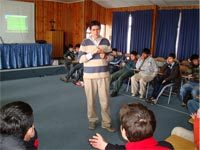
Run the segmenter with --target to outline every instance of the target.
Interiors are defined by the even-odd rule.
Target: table
[[[21,68],[34,67],[47,65],[51,65],[51,61],[52,45],[50,44],[41,44],[33,43],[30,43],[26,44],[0,44],[0,59],[1,57],[0,64],[0,69],[12,69]]]

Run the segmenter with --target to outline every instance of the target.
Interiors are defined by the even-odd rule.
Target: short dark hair
[[[99,26],[99,30],[101,27],[101,25],[99,21],[95,20],[91,21],[91,22],[89,27],[91,31],[92,26]]]
[[[33,111],[30,105],[24,102],[20,101],[16,101],[16,102],[9,103],[3,106],[0,110],[0,133],[3,134],[11,135],[24,139],[24,137],[26,134],[29,128],[31,128],[34,122]]]
[[[170,57],[171,57],[175,59],[176,57],[174,53],[171,53],[167,56]]]
[[[135,51],[131,51],[130,55],[131,54],[137,56],[139,54]]]
[[[80,48],[80,44],[76,44],[75,47],[78,48],[76,47]]]
[[[113,51],[117,52],[118,51],[117,48],[112,48],[112,52]]]
[[[120,112],[120,119],[122,127],[126,131],[126,135],[129,141],[132,142],[140,141],[147,138],[152,137],[156,127],[156,122],[155,117],[152,111],[150,110],[145,106],[139,103],[133,103],[131,104],[125,105],[121,107]]]
[[[73,48],[73,46],[74,45],[70,44],[69,43],[68,48]]]
[[[199,59],[199,55],[198,54],[194,54],[190,57],[190,61],[193,61],[195,59]]]
[[[0,138],[0,146],[2,150],[11,150],[15,149],[20,150],[26,150],[25,144],[24,144],[23,140],[13,136],[5,135],[1,135]]]
[[[149,54],[150,54],[150,49],[146,48],[145,47],[142,51],[142,53]]]

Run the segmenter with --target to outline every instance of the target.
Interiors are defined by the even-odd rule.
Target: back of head
[[[99,30],[101,27],[101,25],[99,21],[95,20],[91,21],[91,22],[89,27],[91,31],[92,26],[99,26]]]
[[[145,47],[142,51],[142,53],[149,54],[150,54],[150,49],[146,48]]]
[[[32,127],[34,119],[33,116],[33,111],[30,105],[24,102],[20,101],[16,101],[16,102],[9,103],[3,106],[0,110],[0,132],[1,134],[12,135],[20,138],[23,139],[28,129]]]
[[[152,137],[156,127],[156,122],[155,117],[152,111],[150,110],[145,106],[139,103],[132,103],[134,104],[130,104],[122,106],[120,110],[120,117],[122,128],[125,129],[126,133],[126,135],[129,141],[132,142],[140,141],[147,138]]]
[[[0,138],[0,146],[2,150],[25,150],[26,148],[22,139],[19,139],[13,136],[3,135],[1,135]]]

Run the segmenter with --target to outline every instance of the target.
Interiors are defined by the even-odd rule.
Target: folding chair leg
[[[146,96],[145,96],[147,100],[148,95],[149,85],[149,81],[147,84],[146,92]]]
[[[129,90],[129,89],[131,78],[129,78],[128,83],[126,90],[127,93]]]
[[[172,92],[172,88],[173,88],[171,85],[170,90],[168,101],[168,105],[170,102]]]

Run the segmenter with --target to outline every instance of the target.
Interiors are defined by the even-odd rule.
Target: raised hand
[[[95,135],[90,139],[89,140],[90,145],[94,146],[93,147],[98,149],[99,150],[105,150],[106,147],[108,143],[106,142],[105,141],[101,135],[97,133],[95,134],[97,135]]]

